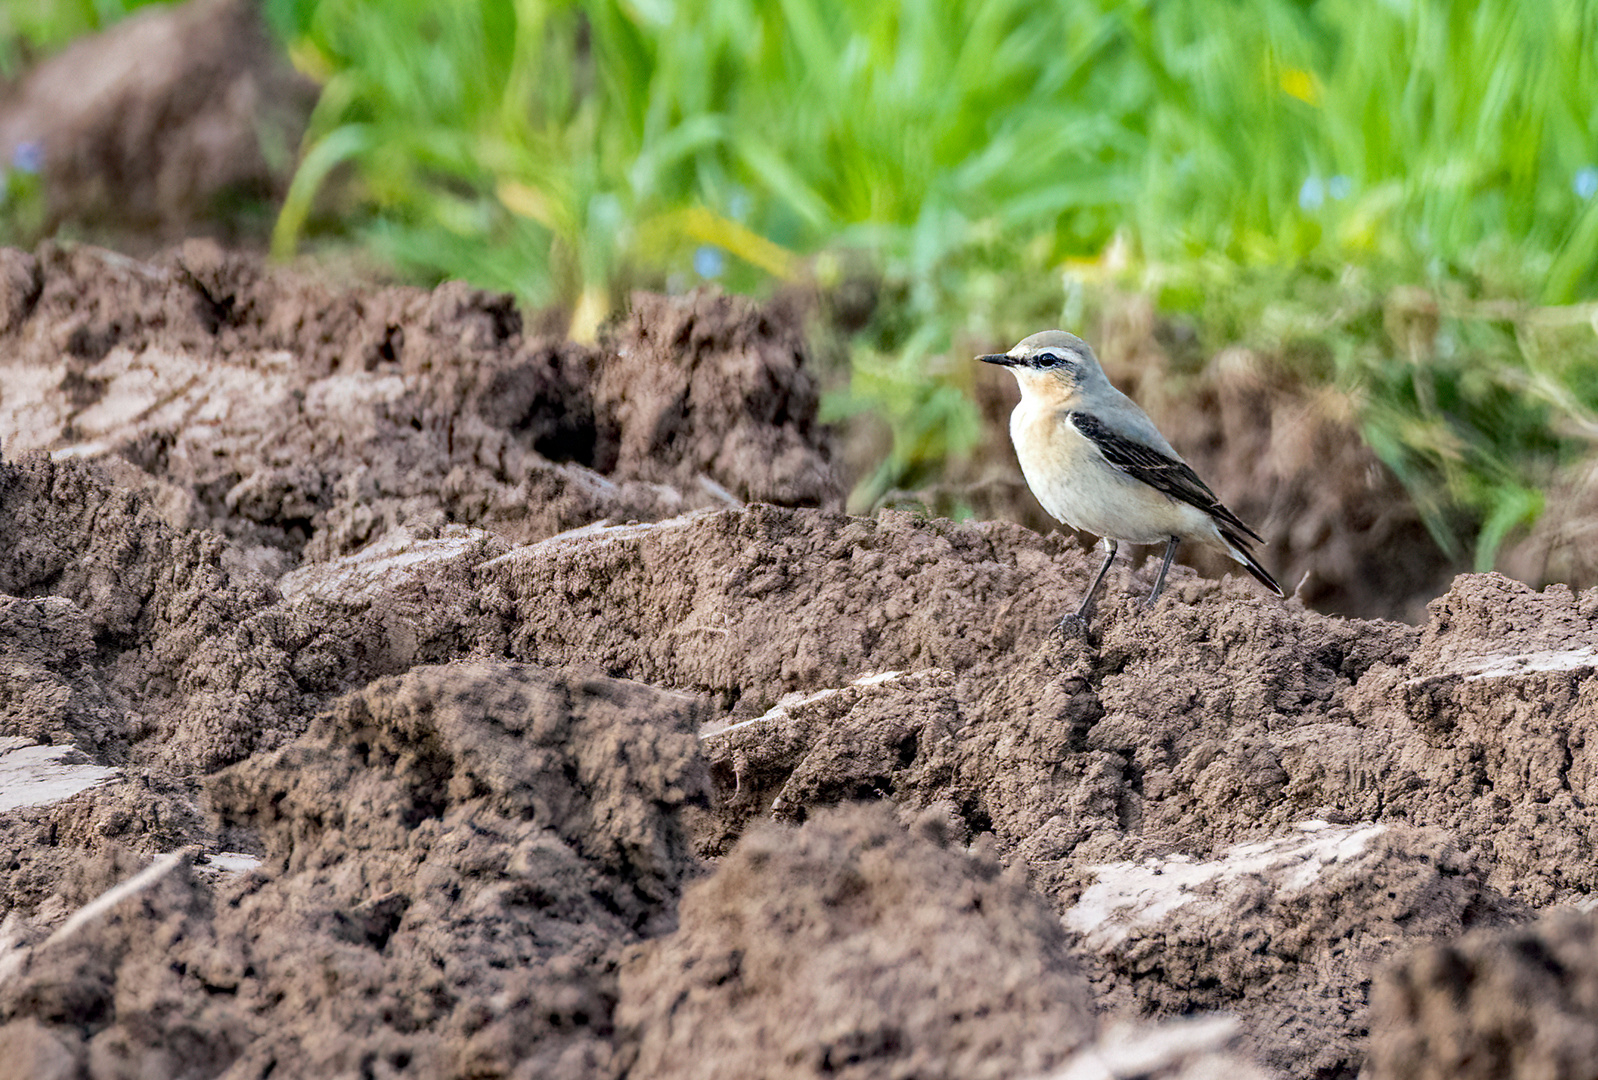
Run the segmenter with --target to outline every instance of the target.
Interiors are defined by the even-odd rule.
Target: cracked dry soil
[[[1424,625],[1331,617],[1183,570],[1156,611],[1137,609],[1119,572],[1090,637],[1063,637],[1052,624],[1094,567],[1075,541],[1002,523],[848,516],[795,318],[736,298],[644,296],[597,349],[537,337],[506,299],[465,289],[341,289],[196,243],[145,264],[84,247],[0,253],[0,1074],[33,1077],[1091,1077],[1598,1077],[1598,676],[1598,594],[1467,575],[1429,605]]]

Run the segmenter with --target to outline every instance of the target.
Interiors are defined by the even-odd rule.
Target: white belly
[[[1210,543],[1220,542],[1218,531],[1209,515],[1184,502],[1170,498],[1109,464],[1095,446],[1055,410],[1029,410],[1024,402],[1011,415],[1011,433],[1023,474],[1035,496],[1050,515],[1074,528],[1120,541],[1143,544],[1163,543],[1173,536]]]

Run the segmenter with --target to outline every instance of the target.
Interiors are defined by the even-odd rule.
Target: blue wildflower
[[[694,270],[703,278],[709,279],[718,277],[724,272],[725,260],[724,252],[719,247],[704,245],[696,249],[693,258]]]
[[[44,149],[40,142],[31,140],[20,143],[15,147],[12,158],[12,166],[22,172],[35,175],[41,172],[44,164]]]

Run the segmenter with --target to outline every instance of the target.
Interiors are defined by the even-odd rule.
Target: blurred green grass
[[[1552,471],[1592,449],[1598,351],[1582,314],[1553,315],[1598,293],[1598,0],[1554,0],[1538,5],[1452,0],[1180,0],[870,4],[856,0],[264,0],[266,14],[297,64],[324,87],[273,242],[279,255],[332,236],[355,236],[422,280],[457,277],[571,311],[574,334],[589,336],[635,284],[684,288],[706,278],[745,292],[796,279],[832,289],[862,265],[881,278],[883,303],[849,339],[851,380],[826,399],[830,418],[872,412],[892,427],[893,448],[857,494],[858,502],[930,479],[984,435],[968,393],[970,352],[1004,345],[1044,325],[1082,325],[1100,283],[1146,291],[1197,326],[1207,353],[1237,342],[1296,358],[1306,379],[1334,382],[1358,402],[1365,439],[1410,489],[1440,545],[1489,566],[1509,533],[1535,518]],[[1439,308],[1418,336],[1393,312],[1416,287]]]
[[[920,288],[959,257],[1041,244],[1042,262],[1095,254],[1121,229],[1148,262],[1221,256],[1243,264],[1283,263],[1315,255],[1338,261],[1444,262],[1508,277],[1497,285],[1554,304],[1593,294],[1598,203],[1582,193],[1595,165],[1598,6],[1586,0],[1549,4],[1216,2],[1038,4],[1016,0],[890,6],[830,0],[540,3],[499,0],[437,4],[405,0],[268,0],[268,13],[299,59],[326,82],[299,185],[278,232],[281,247],[295,243],[311,195],[334,163],[352,161],[387,228],[417,234],[405,247],[438,273],[520,233],[541,257],[489,272],[535,303],[606,285],[627,266],[686,269],[693,246],[722,239],[746,259],[753,254],[734,224],[795,253],[852,245],[883,253]]]

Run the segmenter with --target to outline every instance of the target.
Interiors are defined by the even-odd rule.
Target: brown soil
[[[1598,591],[1534,590],[1497,575],[1461,576],[1416,625],[1330,616],[1181,568],[1154,611],[1137,605],[1150,572],[1117,570],[1089,635],[1056,629],[1096,561],[1072,539],[999,522],[847,517],[802,338],[788,317],[726,296],[635,297],[632,315],[597,349],[536,337],[506,299],[462,288],[341,290],[196,243],[146,264],[86,248],[0,253],[0,737],[59,748],[50,768],[116,767],[114,780],[0,815],[0,1066],[58,1077],[520,1077],[1188,1075],[1319,1077],[1446,1075],[1479,1043],[1492,1075],[1590,1076],[1597,962],[1580,908],[1598,888]]]
[[[138,244],[206,232],[234,240],[263,238],[272,216],[263,209],[286,193],[297,148],[317,95],[317,86],[293,71],[269,37],[254,0],[195,0],[186,4],[152,6],[38,64],[0,94],[0,164],[11,166],[24,146],[39,159],[45,235],[60,224]]]
[[[769,824],[757,829],[681,900],[681,929],[641,947],[623,968],[617,1017],[623,1040],[637,1050],[629,1072],[639,1076],[743,1077],[763,1071],[756,1063],[787,1063],[793,1074],[858,1078],[893,1076],[972,1078],[1032,1075],[1063,1062],[1094,1034],[1093,1007],[1058,922],[1018,877],[1005,875],[990,845],[971,854],[951,850],[936,814],[912,836],[881,803],[862,810],[825,810],[798,832]],[[771,1003],[781,1001],[784,1021],[773,1024]],[[666,1023],[660,1003],[674,1002]]]
[[[1511,1076],[1598,1077],[1598,916],[1565,911],[1547,916],[1534,925],[1506,931],[1473,933],[1455,941],[1420,948],[1386,971],[1372,994],[1373,1032],[1369,1071],[1374,1078],[1411,1077],[1421,1080],[1470,1080]]]

